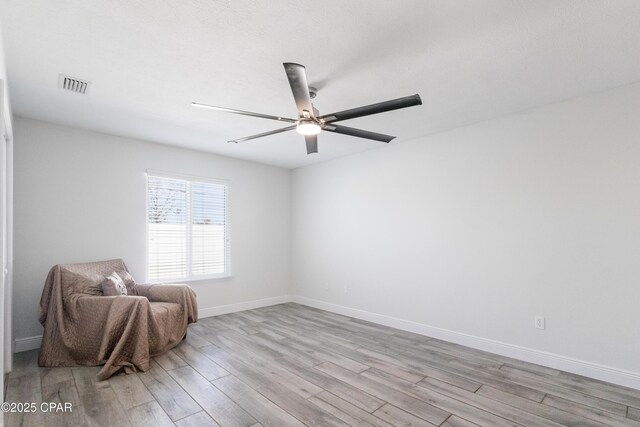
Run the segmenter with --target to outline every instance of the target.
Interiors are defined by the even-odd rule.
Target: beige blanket
[[[188,285],[136,285],[129,288],[127,296],[102,296],[100,284],[104,277],[114,271],[127,271],[122,259],[108,261],[54,266],[49,272],[40,302],[40,323],[45,327],[39,357],[39,365],[49,367],[86,365],[91,366],[104,365],[97,378],[101,381],[119,372],[129,373],[148,370],[151,357],[163,353],[178,344],[186,334],[187,324],[197,322],[197,304],[195,292]]]

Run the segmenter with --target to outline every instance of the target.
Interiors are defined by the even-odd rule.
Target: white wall
[[[1,27],[0,30],[0,236],[0,353],[0,369],[2,373],[2,384],[0,384],[0,402],[4,401],[4,382],[6,373],[10,371],[12,358],[11,353],[11,344],[12,340],[10,314],[11,316],[12,252],[12,191],[13,148],[11,143],[12,137],[12,118],[7,87],[7,77]],[[0,425],[3,421],[3,415],[0,411]]]
[[[6,363],[5,356],[7,335],[5,319],[7,315],[8,302],[7,297],[7,287],[5,269],[7,265],[8,251],[8,241],[7,206],[8,202],[7,193],[7,169],[8,161],[6,141],[2,134],[4,123],[2,112],[4,108],[3,102],[1,102],[4,98],[4,82],[0,78],[0,369],[2,373],[0,387],[0,402],[4,402],[4,387],[6,374],[10,370]],[[0,410],[0,424],[3,424],[3,414]]]
[[[292,292],[304,297],[372,312],[639,373],[640,359],[640,84],[621,88],[407,142],[293,171]],[[534,329],[534,315],[547,316],[547,330]]]
[[[113,136],[21,118],[15,118],[15,237],[14,334],[17,339],[41,334],[42,330],[37,320],[40,295],[48,271],[53,264],[81,262],[122,257],[136,279],[143,281],[145,264],[145,170],[149,169],[231,180],[232,268],[234,278],[190,283],[198,293],[199,309],[286,295],[290,286],[290,170],[284,169],[178,148]]]
[[[4,47],[1,27],[0,30],[0,79],[4,81],[5,85],[5,92],[3,96],[0,100],[4,108],[0,108],[4,117],[5,123],[5,128],[6,132],[10,135],[12,134],[12,112],[10,104],[10,99],[8,93],[7,82],[6,59],[5,61]]]

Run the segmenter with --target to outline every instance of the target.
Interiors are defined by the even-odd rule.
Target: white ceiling
[[[16,115],[196,149],[292,168],[382,146],[383,144],[330,133],[319,135],[319,154],[307,156],[303,138],[294,132],[228,145],[227,140],[282,127],[282,123],[189,107],[192,101],[294,118],[296,109],[281,62],[304,63],[310,83],[321,89],[315,103],[322,114],[418,93],[425,105],[344,122],[348,126],[399,136],[392,145],[424,135],[640,80],[640,0],[605,1],[417,0],[246,1],[148,0],[0,0],[0,18],[5,44],[12,106]],[[64,92],[56,87],[60,72],[93,82],[88,96]]]

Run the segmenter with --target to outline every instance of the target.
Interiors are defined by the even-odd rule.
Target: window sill
[[[234,275],[221,275],[201,276],[185,278],[174,279],[170,279],[159,281],[147,281],[147,283],[152,284],[174,284],[187,283],[209,281],[216,281],[228,279],[232,279]]]

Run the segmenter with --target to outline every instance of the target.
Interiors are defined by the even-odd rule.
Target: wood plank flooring
[[[203,319],[190,327],[187,339],[171,351],[154,359],[148,372],[96,381],[97,367],[38,368],[36,351],[16,354],[14,370],[8,378],[7,402],[70,402],[74,411],[70,413],[5,413],[5,424],[11,426],[310,426],[604,426],[640,426],[640,391],[626,388],[531,364],[296,304],[291,303]]]

